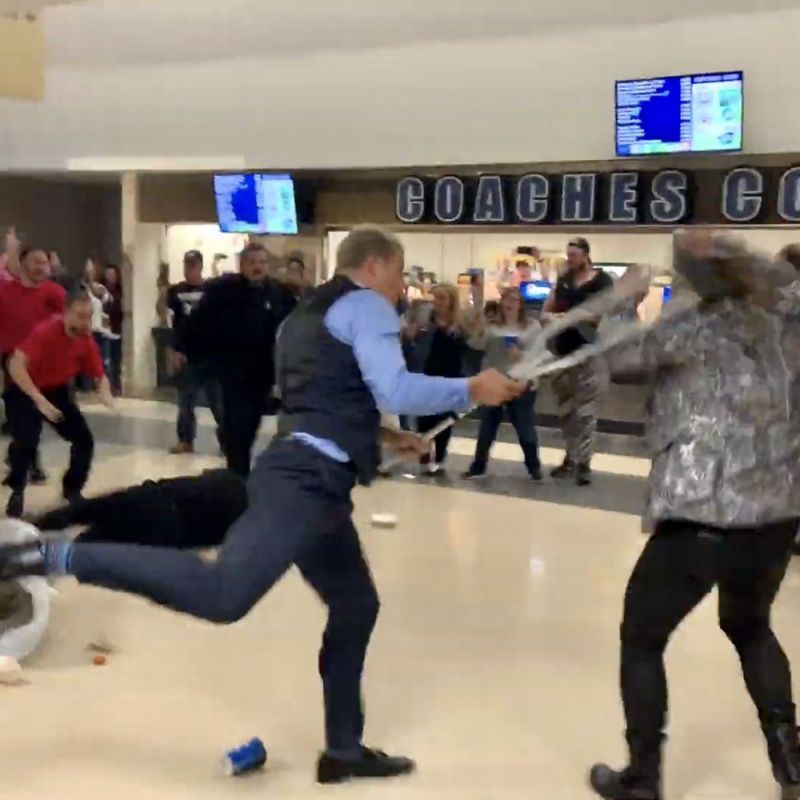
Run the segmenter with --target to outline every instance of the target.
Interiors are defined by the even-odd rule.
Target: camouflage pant
[[[595,403],[599,388],[598,377],[594,363],[586,362],[556,375],[551,384],[556,398],[567,458],[574,464],[589,465],[593,454],[593,436],[597,426]]]

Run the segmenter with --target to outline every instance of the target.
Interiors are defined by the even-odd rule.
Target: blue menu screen
[[[616,154],[620,157],[697,152],[737,151],[742,149],[743,137],[743,95],[744,77],[742,72],[730,72],[649,79],[618,81],[616,85]]]
[[[290,235],[298,233],[298,227],[294,183],[291,176],[270,174],[228,174],[214,176],[214,186],[219,224],[222,231],[229,233],[277,234]]]

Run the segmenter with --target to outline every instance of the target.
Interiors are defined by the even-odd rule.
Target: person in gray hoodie
[[[519,289],[515,287],[507,287],[501,294],[498,319],[491,324],[481,315],[467,343],[470,347],[484,352],[482,368],[493,368],[505,374],[524,356],[525,351],[529,350],[542,331],[539,322],[528,317]],[[491,448],[495,441],[503,418],[507,415],[516,432],[524,457],[525,465],[532,480],[538,483],[542,481],[541,466],[535,420],[536,390],[531,388],[519,397],[503,405],[481,407],[479,432],[475,456],[470,467],[462,476],[466,481],[485,477]]]

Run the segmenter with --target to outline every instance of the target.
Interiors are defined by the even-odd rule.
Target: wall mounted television
[[[294,183],[292,176],[277,174],[223,174],[214,176],[214,187],[219,225],[222,232],[231,233],[293,235],[298,233],[298,217]]]
[[[631,157],[688,153],[734,152],[741,151],[743,144],[744,96],[744,73],[735,71],[634,80],[616,81],[616,153],[618,157]]]

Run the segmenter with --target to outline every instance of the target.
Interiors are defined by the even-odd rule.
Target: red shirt
[[[97,380],[103,376],[104,370],[99,350],[92,336],[71,337],[66,332],[63,317],[56,316],[40,324],[18,348],[28,359],[28,372],[34,384],[42,391],[66,385],[80,373]]]
[[[64,288],[49,280],[35,287],[26,287],[20,280],[0,281],[0,353],[11,353],[29,336],[36,326],[54,315],[63,313],[66,295]]]

